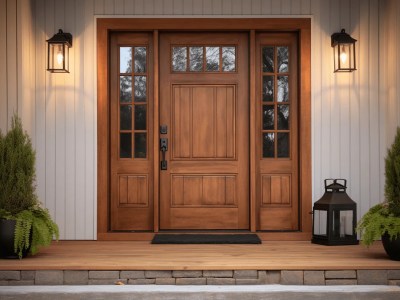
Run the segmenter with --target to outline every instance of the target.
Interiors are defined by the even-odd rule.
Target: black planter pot
[[[20,257],[17,255],[19,254],[14,251],[14,234],[15,230],[16,222],[15,220],[10,220],[0,219],[0,258],[12,259],[16,259]],[[22,257],[26,257],[29,251],[29,249],[28,249],[24,251],[23,250]]]
[[[391,240],[390,237],[391,236],[387,233],[385,233],[382,237],[382,243],[386,252],[391,260],[393,260],[400,261],[400,235],[398,235],[395,239]]]

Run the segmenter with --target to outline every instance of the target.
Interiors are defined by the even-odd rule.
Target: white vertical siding
[[[323,193],[323,178],[342,177],[348,179],[350,197],[357,201],[359,216],[372,205],[383,199],[384,169],[383,159],[400,122],[400,60],[387,60],[400,52],[400,3],[395,0],[195,0],[20,0],[0,0],[0,129],[6,130],[14,110],[19,112],[37,150],[37,180],[39,197],[48,208],[60,227],[62,239],[96,239],[96,142],[96,63],[95,16],[110,15],[233,15],[260,15],[276,17],[280,15],[312,15],[312,130],[313,200],[317,200]],[[344,27],[357,41],[358,71],[351,73],[333,74],[332,49],[330,45],[330,35]],[[46,39],[52,36],[60,28],[73,34],[69,74],[51,74],[46,71]]]
[[[350,180],[349,192],[353,199],[357,200],[358,216],[361,216],[361,206],[360,202],[362,201],[360,196],[361,190],[360,165],[361,165],[360,156],[360,134],[361,130],[360,119],[361,117],[360,104],[365,102],[360,100],[360,70],[358,70],[350,76],[349,84],[350,118],[350,145],[349,143],[350,159],[349,167],[350,169]],[[361,25],[360,21],[360,2],[363,0],[353,0],[350,7],[351,15],[351,27],[356,39],[360,40],[360,29]],[[356,53],[357,57],[360,58],[361,47],[357,44]],[[357,69],[360,65],[360,59],[357,60]]]
[[[400,124],[400,60],[396,58],[400,52],[400,2],[396,0],[388,0],[380,3],[380,29],[381,43],[383,46],[380,50],[380,64],[382,67],[379,74],[380,78],[380,99],[386,99],[382,103],[380,112],[382,116],[381,120],[385,122],[385,131],[381,132],[381,139],[387,143],[381,142],[381,162],[386,153],[386,148],[390,146],[394,139],[396,133],[396,129]],[[384,182],[383,177],[381,179],[381,186]],[[381,167],[381,173],[384,172],[382,165]]]
[[[7,0],[0,0],[0,129],[7,129],[7,120],[8,122],[7,113],[8,112],[7,105],[8,104],[7,97],[7,37]]]

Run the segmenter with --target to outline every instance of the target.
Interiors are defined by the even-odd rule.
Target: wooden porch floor
[[[265,241],[259,245],[153,245],[147,242],[120,241],[116,242],[106,241],[59,241],[44,249],[36,257],[28,257],[22,260],[0,260],[0,270],[244,270],[248,269],[265,270],[333,270],[356,269],[400,269],[400,262],[392,261],[388,259],[380,242],[376,242],[372,247],[366,248],[360,245],[354,246],[325,246],[312,244],[307,241]]]

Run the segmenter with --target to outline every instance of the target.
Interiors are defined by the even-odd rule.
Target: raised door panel
[[[173,131],[172,149],[173,155],[172,160],[199,159],[234,159],[236,150],[235,136],[236,120],[236,114],[235,85],[203,86],[173,85],[172,117]]]
[[[236,176],[218,175],[209,176],[195,175],[172,175],[171,188],[172,193],[171,198],[171,203],[172,207],[222,207],[227,206],[232,207],[236,206]]]

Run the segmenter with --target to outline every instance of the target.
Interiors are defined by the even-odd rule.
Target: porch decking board
[[[400,269],[400,262],[388,260],[380,241],[376,243],[368,249],[360,245],[354,246],[342,246],[330,247],[312,244],[307,241],[265,241],[259,245],[153,245],[148,242],[128,241],[113,242],[109,241],[59,241],[44,249],[36,257],[28,257],[22,260],[0,260],[0,270],[380,270],[387,270]]]

